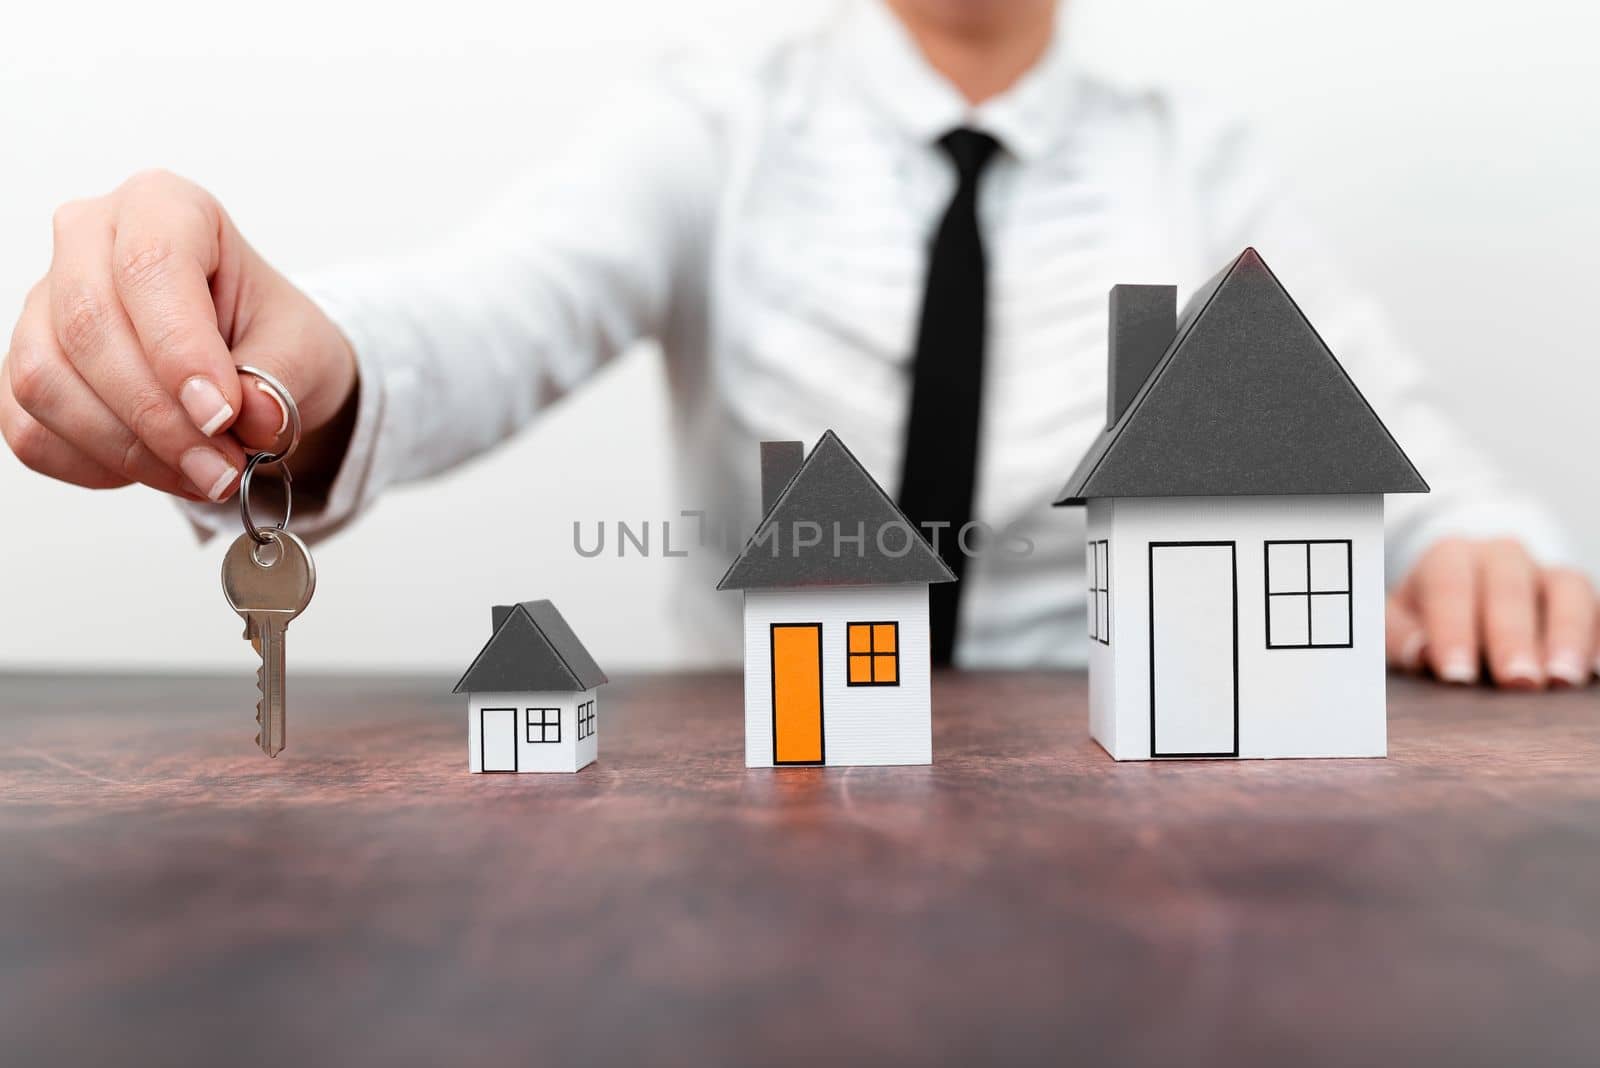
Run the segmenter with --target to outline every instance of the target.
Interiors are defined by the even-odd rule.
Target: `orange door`
[[[822,707],[821,624],[771,624],[771,649],[773,705],[773,751],[775,764],[823,764],[824,744]]]

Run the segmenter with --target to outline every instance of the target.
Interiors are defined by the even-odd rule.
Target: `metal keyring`
[[[287,389],[276,377],[252,366],[241,365],[235,368],[239,374],[249,374],[257,378],[275,394],[287,417],[288,444],[279,452],[267,454],[269,458],[262,462],[275,462],[284,460],[293,453],[300,441],[302,430],[301,418],[296,403]]]
[[[285,461],[299,444],[302,426],[298,408],[285,386],[273,376],[254,367],[238,366],[238,373],[254,375],[276,394],[287,415],[288,443],[280,452],[257,452],[248,458],[241,476],[238,494],[241,519],[247,533],[258,546],[264,546],[272,540],[254,521],[250,511],[249,492],[255,468],[264,464],[278,463],[283,480],[285,503],[284,515],[273,529],[285,530],[292,514],[292,476]]]
[[[262,464],[277,463],[282,476],[285,500],[284,516],[272,529],[285,530],[292,514],[292,477],[286,464],[267,453],[257,453],[250,456],[246,462],[240,481],[238,494],[241,518],[246,531],[258,545],[265,545],[270,540],[255,523],[250,511],[249,496],[251,481],[256,468]]]

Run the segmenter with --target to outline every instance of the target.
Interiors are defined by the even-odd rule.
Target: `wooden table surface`
[[[601,691],[601,762],[576,775],[468,776],[464,710],[445,680],[295,677],[288,751],[272,762],[251,747],[251,676],[231,678],[0,677],[0,1051],[4,1064],[705,1064],[938,1063],[1595,1065],[1600,1062],[1600,690],[1521,697],[1391,680],[1391,754],[1387,760],[1114,764],[1088,739],[1081,675],[949,675],[935,681],[936,765],[919,769],[743,769],[739,680],[728,675],[632,678]]]

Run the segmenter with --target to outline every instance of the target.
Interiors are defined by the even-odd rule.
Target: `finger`
[[[1421,620],[1402,601],[1398,596],[1390,596],[1386,606],[1386,651],[1389,665],[1408,672],[1416,672],[1422,668],[1425,643],[1425,633]]]
[[[1600,605],[1597,605],[1597,614],[1595,622],[1596,638],[1593,659],[1593,665],[1595,674],[1600,676]]]
[[[241,377],[241,413],[233,428],[234,436],[250,448],[276,452],[289,426],[289,413],[272,388],[255,376],[244,373]],[[282,374],[270,369],[271,361],[242,359],[241,364],[260,368],[280,380],[299,407],[298,395]]]
[[[90,216],[58,228],[48,294],[54,339],[78,377],[143,448],[213,500],[225,499],[236,483],[244,456],[236,443],[225,439],[209,440],[155,376],[128,321],[112,278],[107,252],[112,242],[107,218]],[[81,395],[63,378],[54,382],[58,388],[49,399],[55,423],[43,412],[29,409],[52,430],[99,458],[94,441],[110,431],[103,424],[75,425],[62,421],[85,416]]]
[[[1506,540],[1491,543],[1482,550],[1482,597],[1480,602],[1486,656],[1494,681],[1501,686],[1521,688],[1541,688],[1546,682],[1539,643],[1538,622],[1538,574],[1536,566],[1526,550],[1517,542]]]
[[[218,301],[213,296],[211,277],[223,267],[222,211],[208,195],[175,176],[157,173],[138,176],[125,187],[123,206],[114,221],[110,260],[115,291],[154,375],[165,391],[179,400],[194,426],[209,437],[231,426],[240,407],[240,386],[230,351],[218,329]],[[238,271],[231,269],[217,284],[232,312]]]
[[[127,485],[131,479],[113,473],[47,428],[22,409],[11,392],[9,371],[0,375],[0,435],[22,463],[34,471],[62,481],[94,489],[114,488]]]
[[[34,423],[67,444],[124,484],[136,480],[168,493],[192,495],[193,489],[177,471],[158,460],[106,406],[74,369],[56,343],[46,287],[42,284],[29,293],[13,335],[4,375],[6,396]],[[60,455],[60,449],[50,445],[52,455]],[[46,445],[42,438],[35,444]]]
[[[302,354],[306,348],[298,338],[281,336],[286,328],[264,320],[242,338],[234,353],[239,365],[256,368],[275,378],[284,387],[304,420],[317,413],[317,403],[309,367],[286,358],[291,354]],[[234,436],[253,449],[274,450],[286,444],[282,439],[289,428],[289,414],[275,390],[259,377],[246,373],[239,376],[241,385],[241,413],[233,429]]]
[[[1594,588],[1587,576],[1575,570],[1563,568],[1550,568],[1541,575],[1545,666],[1551,680],[1570,686],[1586,686],[1593,668],[1592,652],[1596,639],[1596,600]]]
[[[1438,678],[1451,683],[1470,684],[1478,679],[1480,654],[1477,603],[1479,581],[1473,547],[1465,541],[1453,539],[1441,542],[1425,554],[1415,572],[1415,595],[1425,633],[1426,649],[1425,660]]]
[[[281,382],[295,403],[307,433],[316,430],[336,416],[350,392],[355,376],[355,359],[347,341],[310,301],[286,280],[265,270],[256,281],[261,309],[273,308],[275,314],[257,313],[233,339],[233,358],[238,365],[257,367]],[[232,434],[251,448],[277,449],[288,426],[288,414],[272,389],[259,378],[241,374],[241,412]]]

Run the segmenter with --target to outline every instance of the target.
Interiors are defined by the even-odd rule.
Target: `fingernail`
[[[1401,653],[1401,664],[1407,670],[1416,670],[1420,665],[1425,644],[1425,634],[1418,632],[1412,635],[1406,642]]]
[[[208,437],[216,433],[234,414],[233,409],[217,386],[202,377],[196,376],[186,381],[180,389],[179,399],[194,424]]]
[[[1552,653],[1547,666],[1548,674],[1553,678],[1569,686],[1577,687],[1586,685],[1589,677],[1582,656],[1569,651]]]
[[[184,453],[179,462],[180,469],[195,487],[200,488],[211,501],[220,501],[227,488],[237,476],[238,472],[221,453],[209,448],[197,446]]]
[[[260,391],[270,399],[278,409],[280,414],[280,424],[275,434],[281,435],[287,430],[289,422],[289,413],[277,393],[263,382],[257,380],[255,384]]]
[[[1508,661],[1502,671],[1503,681],[1510,682],[1523,682],[1537,685],[1543,683],[1543,675],[1538,665],[1533,658],[1526,656],[1518,656]]]
[[[1459,684],[1467,684],[1474,683],[1477,678],[1477,665],[1470,656],[1463,654],[1456,654],[1446,659],[1439,670],[1440,678],[1447,682]]]

